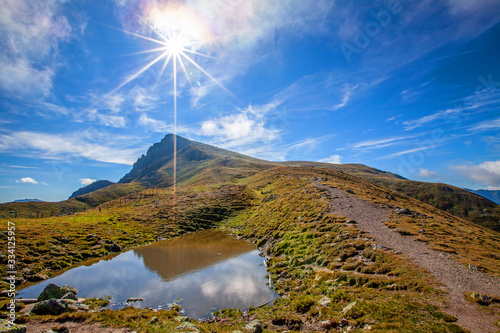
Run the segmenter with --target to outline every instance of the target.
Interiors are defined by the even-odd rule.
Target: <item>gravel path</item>
[[[463,291],[469,291],[500,296],[500,279],[493,277],[489,275],[471,271],[457,262],[447,258],[447,254],[429,249],[424,243],[417,241],[410,236],[403,236],[387,227],[383,222],[387,220],[390,211],[350,195],[340,190],[317,183],[316,186],[326,190],[330,197],[330,213],[343,216],[355,220],[359,229],[368,233],[382,245],[400,252],[412,259],[420,266],[425,268],[435,276],[441,283],[445,285],[448,292],[448,302],[444,310],[458,318],[457,324],[474,332],[482,333],[493,332],[498,332],[500,328],[493,322],[498,318],[494,314],[484,311],[477,305],[465,301]]]

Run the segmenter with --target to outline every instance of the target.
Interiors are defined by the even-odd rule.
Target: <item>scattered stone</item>
[[[113,243],[105,245],[105,249],[108,251],[115,252],[120,252],[122,250],[121,246],[116,243],[113,242]]]
[[[154,325],[155,324],[159,323],[159,319],[155,316],[150,320],[150,324]]]
[[[400,214],[401,215],[411,215],[412,213],[412,211],[410,209],[406,208],[398,208],[400,209],[396,209],[396,213]]]
[[[350,194],[354,194],[355,192],[352,190],[348,189],[344,192],[346,192]]]
[[[325,296],[326,297],[324,297],[318,301],[318,303],[319,305],[327,307],[328,306],[332,303],[331,302],[330,298],[329,298]]]
[[[4,319],[0,319],[0,332],[11,333],[25,333],[27,329],[27,327],[23,325],[16,324],[12,325],[8,320]]]
[[[280,198],[280,196],[276,194],[270,194],[268,195],[261,200],[261,203],[271,202],[276,200]]]
[[[247,330],[251,332],[249,333],[262,333],[262,322],[259,320],[254,320],[243,327]]]
[[[425,233],[427,232],[423,229],[421,229],[420,228],[419,233]]]
[[[356,224],[358,223],[354,220],[347,220],[346,223],[349,224]]]
[[[236,330],[232,331],[232,333],[244,333],[244,332],[239,330]]]
[[[38,301],[40,302],[45,300],[54,299],[59,299],[63,298],[69,291],[75,295],[79,292],[78,291],[77,289],[73,287],[65,285],[66,286],[60,287],[53,283],[49,283],[51,284],[47,285],[40,295],[38,297]]]
[[[54,325],[56,326],[52,327],[51,331],[59,333],[69,333],[70,331],[70,330],[67,326],[61,325]]]
[[[331,320],[326,320],[321,322],[321,326],[325,329],[328,330],[332,328],[335,328],[338,324],[335,322]]]
[[[178,316],[174,317],[174,320],[178,322],[185,322],[189,320],[189,317],[185,316]]]
[[[340,327],[345,327],[349,325],[347,324],[349,324],[347,319],[343,318],[342,318],[339,323]]]
[[[342,313],[344,314],[346,313],[354,307],[357,303],[357,301],[355,301],[349,304],[345,307],[343,308]]]
[[[200,331],[193,323],[187,322],[185,322],[175,328],[176,332],[200,332]]]
[[[48,276],[44,274],[39,273],[28,277],[27,276],[28,281],[34,282],[47,280],[49,278]]]
[[[128,298],[126,302],[128,303],[139,302],[141,302],[145,300],[142,298],[130,298],[129,299]]]

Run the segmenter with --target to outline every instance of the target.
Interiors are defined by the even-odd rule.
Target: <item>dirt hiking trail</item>
[[[387,220],[391,211],[360,199],[335,188],[316,183],[317,188],[326,190],[330,200],[330,214],[344,216],[357,222],[356,226],[361,230],[367,232],[382,245],[399,252],[412,259],[420,266],[426,269],[436,277],[438,281],[445,285],[448,293],[448,301],[445,307],[445,311],[458,318],[457,324],[473,332],[483,333],[500,332],[500,327],[494,324],[497,316],[483,310],[477,305],[464,300],[463,291],[469,291],[500,296],[500,279],[484,274],[472,271],[457,262],[447,258],[447,254],[430,249],[423,243],[416,240],[410,236],[403,236],[387,227],[383,222]]]

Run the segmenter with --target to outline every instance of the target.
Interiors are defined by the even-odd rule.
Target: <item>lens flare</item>
[[[180,67],[192,88],[192,83],[184,62],[194,66],[230,95],[235,97],[231,92],[197,63],[193,57],[198,56],[212,58],[208,55],[203,53],[202,49],[214,39],[207,27],[200,18],[185,5],[179,5],[150,8],[144,19],[148,28],[152,32],[149,36],[122,29],[117,29],[125,33],[154,43],[155,47],[135,54],[159,53],[157,57],[150,61],[146,65],[126,79],[104,97],[108,97],[138,77],[154,65],[163,61],[160,73],[160,78],[171,61],[172,63],[172,70],[174,98],[173,123],[173,217],[175,223],[176,190],[177,182],[177,141],[176,137],[177,127],[177,86],[178,80],[177,73]]]

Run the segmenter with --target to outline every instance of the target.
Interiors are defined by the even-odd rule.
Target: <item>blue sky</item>
[[[172,61],[162,73],[163,58],[138,76],[139,71],[163,52],[147,52],[161,46],[156,41],[169,30],[182,34],[192,62],[185,58],[177,64],[177,133],[188,138],[268,160],[304,160],[337,163],[360,163],[399,174],[410,179],[447,183],[462,187],[500,189],[500,2],[495,0],[351,1],[188,0],[184,1],[133,0],[95,1],[48,0],[43,1],[5,0],[0,15],[0,202],[24,198],[37,198],[49,201],[63,200],[81,186],[99,179],[118,181],[147,148],[173,130],[174,90]]]

